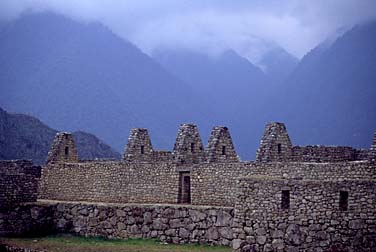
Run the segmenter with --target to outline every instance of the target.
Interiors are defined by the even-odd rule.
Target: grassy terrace
[[[156,240],[135,239],[123,240],[112,240],[101,238],[88,238],[69,235],[56,235],[52,236],[33,238],[0,238],[0,244],[5,244],[25,248],[29,248],[37,250],[41,250],[51,252],[120,252],[186,252],[190,251],[211,252],[227,252],[231,251],[231,248],[222,246],[213,246],[186,244],[182,245],[166,244],[160,242]]]

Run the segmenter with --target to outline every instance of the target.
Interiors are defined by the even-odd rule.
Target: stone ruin
[[[182,124],[179,129],[175,144],[172,152],[173,158],[176,163],[181,165],[190,164],[194,164],[201,163],[205,161],[205,153],[204,148],[197,126],[194,124]]]
[[[13,207],[20,203],[25,202],[33,202],[37,200],[37,195],[38,181],[41,175],[41,167],[33,165],[32,161],[28,160],[18,160],[6,161],[0,160],[0,211],[8,209]],[[0,220],[1,223],[1,217]]]
[[[62,132],[61,133],[57,133],[54,140],[52,144],[51,150],[49,151],[47,159],[47,163],[56,162],[78,162],[78,156],[76,147],[72,133]]]
[[[208,162],[235,162],[239,161],[239,157],[237,155],[234,147],[232,141],[230,133],[227,127],[221,126],[213,127],[206,149],[206,156]]]
[[[143,161],[148,161],[152,160],[152,156],[154,151],[151,142],[148,132],[148,130],[144,128],[134,128],[136,129],[132,129],[129,137],[123,157],[124,160],[128,161],[132,161],[137,160],[142,162]]]
[[[18,161],[2,161],[0,171],[0,202],[6,207],[0,210],[0,235],[15,235],[39,232],[67,232],[85,236],[102,236],[112,238],[154,238],[173,243],[202,243],[232,246],[235,251],[349,251],[373,251],[376,246],[376,166],[375,158],[376,148],[376,132],[370,149],[359,150],[344,146],[293,146],[284,123],[267,123],[255,161],[241,161],[236,154],[228,128],[221,126],[214,127],[205,150],[197,126],[193,124],[182,124],[179,129],[175,144],[172,152],[154,150],[147,129],[132,129],[121,161],[90,161],[81,162],[78,158],[72,135],[65,133],[58,133],[52,145],[46,165],[37,173],[30,163]]]
[[[375,131],[372,144],[371,149],[371,159],[374,161],[376,161],[376,131]]]
[[[263,136],[261,140],[260,146],[256,154],[256,160],[262,162],[273,162],[277,161],[281,162],[290,160],[292,155],[292,144],[288,134],[285,125],[282,123],[277,122],[273,123],[268,123],[265,128]]]

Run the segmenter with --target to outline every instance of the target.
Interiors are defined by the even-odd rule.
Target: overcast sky
[[[376,18],[376,0],[42,0],[41,0],[0,0],[0,18],[8,20],[16,18],[24,11],[37,11],[52,10],[85,21],[99,21],[106,25],[117,34],[133,42],[149,55],[156,48],[165,47],[186,48],[215,53],[227,48],[233,48],[239,53],[253,61],[257,61],[265,50],[276,44],[281,46],[287,51],[299,58],[339,28],[347,27]]]

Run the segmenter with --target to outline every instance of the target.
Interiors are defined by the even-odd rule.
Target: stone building
[[[132,129],[122,161],[100,161],[82,162],[78,160],[73,140],[68,133],[58,133],[52,145],[47,164],[43,167],[38,189],[38,201],[2,214],[1,216],[24,216],[20,220],[4,219],[0,224],[0,232],[14,234],[23,233],[37,228],[46,230],[70,232],[86,236],[104,236],[112,238],[127,238],[134,237],[155,238],[174,243],[194,242],[227,245],[238,251],[372,251],[376,244],[376,185],[375,138],[370,150],[360,150],[343,146],[293,146],[284,123],[267,123],[255,161],[239,161],[228,128],[221,126],[214,127],[205,150],[197,126],[193,124],[181,124],[172,152],[154,150],[147,129]],[[36,201],[31,196],[24,201]]]
[[[182,124],[179,129],[174,147],[172,152],[174,161],[180,165],[187,165],[200,163],[205,161],[205,155],[204,148],[197,126],[194,124]]]
[[[132,129],[129,137],[123,157],[124,160],[128,161],[132,161],[136,160],[141,162],[144,161],[151,161],[152,159],[153,152],[154,152],[148,132],[148,130],[144,128],[134,128],[136,129]]]
[[[0,160],[0,211],[8,209],[13,207],[19,203],[24,202],[32,202],[37,200],[37,196],[38,180],[41,174],[41,167],[37,166],[34,166],[30,160],[22,160],[4,161]]]
[[[72,134],[65,132],[60,132],[62,133],[57,133],[57,134],[52,144],[51,150],[49,151],[47,159],[47,163],[58,162],[78,162],[78,156],[74,139]]]
[[[268,123],[265,128],[263,136],[261,140],[260,146],[256,154],[256,161],[265,162],[273,162],[278,161],[282,162],[291,161],[292,153],[292,145],[288,134],[285,125],[282,123],[277,122],[273,123]]]
[[[208,162],[235,162],[239,161],[239,160],[232,142],[232,139],[229,131],[227,127],[222,126],[213,127],[206,149],[206,157]]]

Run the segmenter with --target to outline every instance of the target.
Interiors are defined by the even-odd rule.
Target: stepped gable
[[[58,162],[78,162],[78,156],[76,147],[73,136],[71,133],[64,132],[61,132],[57,133],[52,144],[52,146],[49,152],[48,151],[47,163]]]
[[[195,164],[200,163],[205,161],[205,154],[203,145],[198,129],[197,125],[193,124],[181,124],[178,133],[174,146],[173,153],[173,158],[176,163],[181,165],[190,164]]]
[[[213,127],[206,149],[206,157],[208,162],[238,162],[239,160],[234,147],[230,133],[227,127],[221,126]]]
[[[256,161],[263,162],[283,162],[290,161],[292,157],[292,144],[284,124],[279,122],[271,122],[266,125],[263,136],[261,140],[259,149],[257,150],[256,157]]]
[[[125,150],[123,157],[124,160],[129,161],[149,161],[152,159],[153,153],[153,149],[149,135],[148,130],[145,128],[135,128],[131,130]]]

